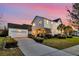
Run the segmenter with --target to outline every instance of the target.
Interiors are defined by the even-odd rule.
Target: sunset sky
[[[64,4],[60,3],[61,4],[55,3],[27,3],[23,4],[25,3],[21,3],[17,4],[19,3],[15,4],[10,4],[12,3],[8,4],[0,4],[0,17],[1,19],[0,20],[3,20],[5,22],[11,23],[26,24],[31,24],[31,23],[35,16],[42,16],[47,18],[53,20],[57,18],[61,18],[64,24],[68,24],[67,19],[66,21],[68,13],[66,10],[66,7],[71,10],[72,10],[72,4],[69,4],[65,3],[67,4],[63,3]]]

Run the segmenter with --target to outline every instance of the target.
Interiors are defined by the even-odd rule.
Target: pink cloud
[[[44,4],[40,3],[41,4],[37,3],[36,4],[30,3],[24,3],[20,4],[4,4],[4,6],[6,6],[10,8],[13,8],[18,10],[23,10],[24,14],[22,15],[26,16],[26,19],[23,18],[23,16],[19,18],[17,17],[14,16],[16,15],[6,14],[9,16],[7,20],[9,22],[21,23],[25,23],[29,24],[27,23],[31,24],[31,22],[36,15],[45,16],[45,17],[50,19],[53,20],[55,18],[60,18],[58,17],[62,18],[63,23],[68,24],[68,21],[66,19],[67,14],[66,7],[68,7],[71,11],[72,7],[72,4],[66,4],[68,3],[64,4],[66,3],[61,4],[63,3],[57,4],[50,3],[52,4],[48,3],[49,4],[42,3]],[[28,9],[28,10],[27,11],[27,9]],[[21,12],[22,12],[23,11],[21,11]]]

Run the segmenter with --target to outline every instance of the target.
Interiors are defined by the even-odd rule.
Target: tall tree
[[[64,24],[60,24],[57,28],[60,32],[61,31],[62,36],[64,34],[64,30],[65,26]]]
[[[72,7],[72,11],[71,11],[67,9],[67,10],[69,13],[72,19],[71,20],[73,26],[78,28],[76,29],[79,29],[79,3],[74,3]]]
[[[73,28],[70,26],[65,26],[64,28],[64,32],[67,36],[71,35],[72,31],[73,33]]]

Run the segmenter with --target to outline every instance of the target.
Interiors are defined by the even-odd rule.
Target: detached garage
[[[8,36],[15,37],[28,37],[28,34],[31,34],[31,25],[27,25],[25,24],[21,25],[17,24],[8,23]]]

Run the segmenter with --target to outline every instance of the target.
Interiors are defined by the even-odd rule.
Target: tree
[[[67,10],[69,12],[71,19],[72,17],[71,21],[73,26],[78,28],[76,29],[79,29],[79,3],[75,3],[74,5],[73,3],[72,10],[73,11]]]
[[[62,36],[63,35],[65,26],[64,24],[60,24],[57,28],[60,32],[61,31]]]
[[[71,36],[69,35],[73,32],[73,28],[70,26],[65,26],[64,28],[64,32],[67,36]]]

